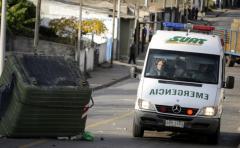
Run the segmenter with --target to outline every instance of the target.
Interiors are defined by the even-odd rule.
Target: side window
[[[154,69],[155,65],[154,63],[155,59],[152,55],[148,60],[146,70],[146,75],[148,76],[152,74],[150,74],[153,69]]]

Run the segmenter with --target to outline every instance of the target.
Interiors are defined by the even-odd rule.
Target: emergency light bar
[[[210,31],[215,30],[215,27],[202,25],[193,25],[193,30],[206,31]]]
[[[166,27],[176,29],[183,29],[190,30],[188,29],[192,30],[205,31],[210,31],[215,30],[215,27],[203,25],[193,25],[189,23],[188,24],[178,23],[167,22],[163,22],[163,26]]]
[[[165,22],[163,22],[164,27],[167,27],[177,29],[185,29],[185,24],[179,23]]]

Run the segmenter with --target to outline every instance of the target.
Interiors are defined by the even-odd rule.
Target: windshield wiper
[[[174,77],[173,80],[178,81],[182,81],[191,82],[204,83],[206,82],[202,82],[202,81],[191,78],[183,77]]]
[[[153,75],[155,76],[151,75],[149,76],[145,76],[145,77],[159,79],[167,79],[168,81],[169,77],[167,76],[159,76]]]

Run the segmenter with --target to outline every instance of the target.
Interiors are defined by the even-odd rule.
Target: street
[[[76,148],[80,147],[87,148],[153,148],[160,147],[175,148],[180,147],[184,148],[201,147],[206,148],[210,147],[223,148],[240,148],[240,74],[240,64],[233,67],[226,67],[226,76],[235,76],[235,87],[231,90],[226,89],[225,92],[226,97],[224,101],[223,112],[221,120],[221,133],[218,145],[211,145],[206,142],[207,140],[204,135],[194,135],[182,133],[144,131],[144,138],[134,138],[132,135],[132,127],[134,107],[139,80],[137,79],[128,79],[106,88],[100,89],[93,92],[93,97],[95,104],[93,108],[91,108],[88,114],[86,126],[86,131],[91,132],[94,136],[94,141],[72,140],[49,138],[38,138],[34,139],[30,138],[12,138],[0,137],[0,148]],[[220,17],[210,18],[214,26],[225,26],[229,27],[233,18],[240,17],[239,10],[232,10]]]
[[[149,147],[150,148],[159,147],[220,147],[218,148],[229,147],[237,148],[240,143],[240,127],[239,116],[240,112],[239,107],[240,101],[239,97],[240,93],[239,91],[240,83],[240,67],[237,66],[232,68],[227,68],[227,75],[231,75],[235,76],[236,83],[235,84],[235,89],[231,90],[226,90],[226,98],[224,102],[224,110],[221,123],[221,133],[219,145],[208,145],[203,135],[195,135],[166,132],[154,132],[146,131],[143,138],[132,138],[132,126],[134,102],[136,96],[138,81],[138,79],[129,79],[119,83],[111,87],[95,91],[93,96],[95,101],[95,105],[89,113],[86,127],[86,131],[90,131],[95,137],[93,142],[50,139],[24,139],[2,138],[0,142],[1,147],[8,148],[16,148],[14,147],[25,148],[31,147],[38,148],[49,148],[53,147],[62,148],[86,147],[91,148],[110,148],[114,147],[117,148],[132,147],[140,148]]]

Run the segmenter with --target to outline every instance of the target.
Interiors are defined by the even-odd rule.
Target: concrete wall
[[[64,56],[68,58],[70,58],[74,57],[75,51],[75,47],[70,45],[63,44],[52,42],[41,40],[39,42],[38,52],[44,54],[49,55],[53,55]],[[16,36],[13,40],[13,49],[11,50],[18,52],[33,52],[33,39],[31,38]]]
[[[85,55],[86,57],[86,64],[87,62],[86,66],[86,70],[88,71],[92,71],[94,67],[94,49],[92,48],[86,48],[85,51],[83,50],[80,51],[80,64],[79,62],[80,66],[80,70],[83,71],[84,71]]]
[[[120,57],[125,58],[129,56],[129,49],[131,42],[132,44],[133,38],[133,32],[134,30],[132,29],[134,25],[134,19],[121,19],[121,23],[120,28],[121,32],[120,33]]]
[[[75,47],[71,45],[62,44],[48,41],[40,40],[39,43],[38,52],[42,54],[49,55],[50,55],[65,56],[63,57],[74,59],[75,55]],[[7,49],[10,51],[12,51],[20,53],[26,53],[33,52],[33,39],[25,37],[21,37],[17,36],[11,41],[12,45],[11,46],[12,49]],[[85,48],[87,59],[86,57],[87,62],[86,67],[87,71],[92,71],[94,68],[94,51],[95,49],[91,47],[87,47]],[[106,43],[102,44],[101,44],[99,48],[99,64],[104,63],[106,60],[106,47],[107,49]],[[85,53],[83,49],[80,53],[80,68],[83,72],[84,68],[84,65]]]

